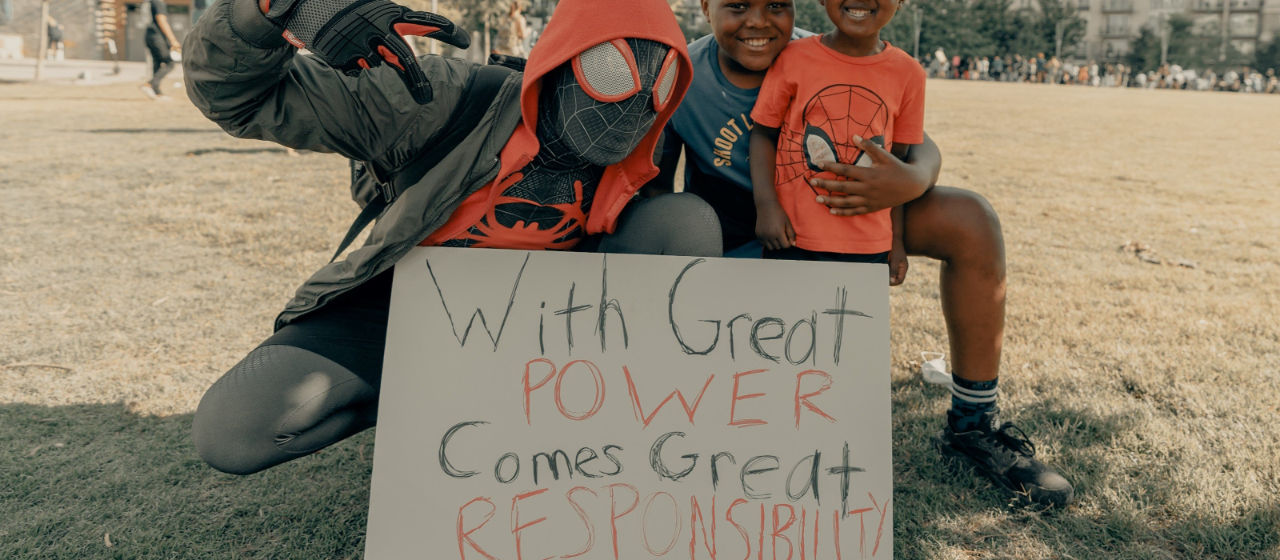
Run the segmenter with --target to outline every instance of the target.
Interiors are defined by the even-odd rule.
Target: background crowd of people
[[[1154,70],[1143,72],[1119,62],[1100,63],[1093,60],[1082,62],[1061,59],[1041,53],[1025,57],[1019,54],[1010,56],[972,57],[955,55],[949,58],[940,52],[921,60],[930,76],[938,78],[1079,85],[1098,87],[1125,87],[1278,94],[1280,90],[1280,79],[1275,68],[1263,70],[1249,67],[1231,68],[1219,73],[1212,69],[1204,70],[1183,67],[1177,64],[1165,64]]]

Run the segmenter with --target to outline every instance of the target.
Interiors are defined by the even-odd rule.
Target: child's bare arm
[[[904,240],[904,213],[902,205],[892,206],[891,219],[893,238],[889,261],[890,285],[895,286],[902,284],[905,279],[909,266]],[[916,151],[917,146],[899,143],[894,143],[890,152],[901,161],[908,161],[912,152]]]
[[[902,206],[894,206],[891,211],[893,238],[889,259],[890,285],[895,286],[902,284],[908,272],[909,264],[904,239],[904,220],[905,214]]]
[[[787,216],[779,204],[775,187],[775,173],[778,130],[755,123],[749,142],[749,156],[753,195],[757,212],[756,235],[767,250],[776,250],[791,247],[795,240],[795,234]]]

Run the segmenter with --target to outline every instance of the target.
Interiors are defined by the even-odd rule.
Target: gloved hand
[[[296,47],[309,49],[333,68],[352,74],[384,62],[396,69],[417,102],[423,105],[432,99],[432,88],[403,36],[417,35],[435,39],[460,48],[467,48],[470,43],[469,35],[448,19],[433,13],[414,11],[386,0],[259,0],[259,7],[268,19],[285,29],[283,37]]]

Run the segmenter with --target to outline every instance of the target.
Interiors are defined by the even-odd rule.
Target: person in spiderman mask
[[[622,252],[720,256],[720,227],[713,211],[695,196],[681,194],[633,201],[636,190],[657,173],[652,157],[661,131],[690,84],[691,65],[680,29],[665,0],[562,0],[529,57],[523,73],[510,74],[471,131],[450,131],[446,124],[456,108],[468,101],[467,84],[485,66],[437,56],[413,57],[402,37],[413,33],[465,48],[467,34],[439,15],[413,11],[385,0],[221,0],[200,20],[186,40],[184,66],[189,97],[204,114],[234,136],[273,141],[292,148],[336,152],[382,172],[398,170],[445,141],[449,154],[383,209],[363,246],[321,268],[303,284],[275,322],[276,332],[220,378],[203,396],[193,420],[193,442],[204,461],[227,473],[248,474],[303,456],[372,426],[375,422],[393,266],[414,245]],[[313,55],[297,54],[305,46]]]

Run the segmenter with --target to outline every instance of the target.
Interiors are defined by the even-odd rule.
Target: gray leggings
[[[193,439],[200,456],[213,467],[226,473],[249,474],[311,453],[375,425],[390,292],[390,272],[386,272],[275,333],[214,383],[203,396],[193,420]],[[600,252],[680,255],[687,256],[720,256],[721,230],[713,210],[697,196],[679,193],[632,202],[625,211],[614,234],[603,236],[595,249]]]

